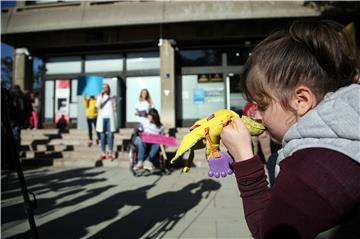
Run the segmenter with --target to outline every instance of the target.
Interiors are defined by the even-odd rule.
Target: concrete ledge
[[[17,7],[1,14],[2,24],[2,34],[33,32],[55,30],[59,30],[110,26],[124,26],[144,24],[152,24],[217,20],[251,19],[260,18],[268,18],[299,17],[319,16],[320,12],[303,6],[303,1],[202,1],[190,1],[182,2],[178,1],[148,2],[123,2],[115,1],[108,4],[93,4],[85,1],[80,4],[72,4],[66,3],[53,5],[25,6]]]

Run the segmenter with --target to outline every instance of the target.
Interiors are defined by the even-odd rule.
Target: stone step
[[[21,134],[30,134],[34,135],[45,134],[58,134],[58,129],[23,129],[25,130],[21,130]]]
[[[51,152],[37,153],[32,155],[34,157],[29,157],[30,155],[27,155],[27,157],[21,159],[23,165],[28,166],[43,166],[66,167],[94,167],[96,162],[98,161],[99,152],[91,154],[84,154],[77,152],[65,151],[67,152]],[[103,160],[101,166],[110,167],[121,167],[125,168],[129,167],[128,152],[117,152],[117,156],[112,162],[108,160]],[[207,168],[207,162],[205,158],[203,153],[195,151],[195,156],[193,164],[194,167]],[[184,158],[180,158],[175,161],[174,165],[170,165],[167,167],[174,167],[181,168],[185,165],[187,158],[187,153],[185,153]],[[167,152],[167,165],[175,154],[176,153]]]
[[[34,130],[26,129],[21,131],[23,137],[24,136],[31,135],[35,136],[42,135],[60,135],[59,131],[56,129],[38,129]],[[60,134],[76,135],[87,135],[88,133],[87,129],[71,129],[66,133],[62,133]],[[134,129],[132,128],[120,128],[115,134],[127,135],[131,135],[134,131]],[[189,128],[177,128],[176,131],[177,134],[186,134],[189,132]],[[165,129],[166,134],[168,131],[169,133],[169,129]],[[95,130],[93,130],[93,133],[95,133]]]
[[[59,160],[55,160],[53,166],[56,167],[93,167],[97,166],[108,167],[119,167],[126,168],[130,167],[128,161],[123,161],[116,159],[112,161],[106,160],[98,161],[100,160],[82,160],[70,159],[72,160],[66,159],[63,159]]]
[[[61,159],[57,159],[53,161],[53,166],[56,167],[94,167],[96,163],[99,163],[99,160],[95,159],[73,158],[63,158]],[[101,161],[101,166],[110,167],[116,167],[129,168],[129,164],[128,155],[126,154],[122,154],[112,161],[110,161],[106,159]],[[207,168],[208,166],[206,160],[195,157],[193,164],[193,167],[202,168]],[[168,168],[174,167],[175,168],[181,168],[185,165],[186,161],[186,160],[182,159],[178,159],[175,163],[174,165],[170,165],[170,158],[169,158],[166,163]]]
[[[89,138],[87,134],[86,136],[85,134],[83,135],[62,135],[62,139],[65,140],[71,140],[75,139],[82,140],[86,140],[86,142]],[[114,139],[118,139],[120,140],[127,139],[131,138],[131,135],[126,135],[114,134]],[[96,135],[94,133],[93,135],[93,139],[96,139]]]
[[[25,153],[24,157],[21,158],[24,165],[36,165],[40,166],[44,165],[61,166],[79,166],[94,167],[100,152],[99,146],[95,144],[88,148],[88,141],[87,130],[82,130],[72,129],[67,133],[58,133],[58,131],[54,129],[24,130],[22,136],[22,149]],[[108,160],[103,161],[103,166],[116,167],[128,167],[128,153],[126,149],[130,143],[133,128],[125,128],[120,130],[120,132],[114,134],[114,151],[116,151],[118,155],[117,159],[113,162],[109,162]],[[195,157],[194,162],[198,168],[203,165],[207,165],[204,154],[205,149],[195,151]],[[188,128],[177,128],[176,138],[179,145],[184,135],[188,133]],[[178,147],[170,146],[166,146],[165,149],[169,161],[175,154]],[[185,160],[180,158],[174,163],[177,164],[181,161],[184,165]],[[184,158],[188,158],[188,153],[185,153]]]

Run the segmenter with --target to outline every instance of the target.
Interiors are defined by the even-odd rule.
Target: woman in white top
[[[143,89],[140,91],[139,100],[135,106],[135,114],[139,123],[142,124],[146,123],[147,119],[147,115],[149,111],[153,106],[152,100],[148,90],[147,89]]]
[[[158,144],[151,144],[142,142],[141,138],[137,135],[134,142],[137,148],[137,154],[138,160],[137,164],[136,164],[133,169],[138,170],[142,168],[152,171],[154,170],[154,167],[151,161],[155,156],[159,150],[160,145]],[[143,126],[143,132],[145,132],[155,134],[163,134],[164,132],[164,128],[160,120],[160,117],[157,110],[153,108],[148,111],[147,119],[142,126]],[[149,153],[145,160],[145,151],[147,147],[151,147]]]
[[[113,132],[115,132],[115,113],[114,113],[116,105],[112,99],[109,85],[105,83],[102,90],[101,94],[97,97],[96,106],[98,110],[98,113],[96,127],[96,131],[100,133],[100,143],[101,153],[99,159],[103,161],[106,157],[105,150],[105,136],[107,132],[107,142],[109,151],[108,154],[108,159],[112,161],[114,159],[113,150]]]

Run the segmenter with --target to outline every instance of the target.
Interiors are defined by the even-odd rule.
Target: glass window
[[[242,111],[244,107],[247,102],[242,92],[241,93],[240,82],[240,75],[238,74],[231,74],[233,75],[229,75],[229,79],[230,97],[229,101],[230,99],[229,105],[230,103],[230,109],[238,113],[238,114],[242,114]]]
[[[74,73],[81,73],[81,58],[79,57],[55,57],[53,58],[49,58],[46,64],[47,74],[55,74]]]
[[[85,66],[85,72],[89,73],[94,72],[103,72],[122,71],[123,69],[123,62],[122,55],[96,55],[92,56],[88,56],[86,57]]]
[[[221,109],[225,107],[224,82],[220,81],[210,82],[212,81],[203,82],[199,81],[198,75],[183,75],[182,78],[182,84],[183,88],[182,93],[182,105],[183,119],[199,119],[207,116],[219,109]]]
[[[45,84],[45,120],[47,121],[51,121],[52,123],[54,112],[54,81],[46,81]]]
[[[148,52],[144,53],[131,53],[127,54],[127,58],[126,62],[127,66],[127,70],[145,70],[156,69],[160,69],[160,61],[159,52]]]
[[[180,51],[180,61],[182,66],[208,66],[221,65],[221,55],[222,51],[215,49],[200,49],[196,50],[184,50]]]
[[[71,82],[71,102],[74,103],[78,102],[77,92],[78,88],[77,90],[78,86],[78,79],[73,79]]]
[[[229,49],[226,51],[227,55],[227,64],[230,65],[244,65],[249,56],[250,52],[251,52],[251,48],[247,47],[238,47],[240,48]]]

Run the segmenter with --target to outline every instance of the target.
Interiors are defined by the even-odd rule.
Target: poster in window
[[[55,123],[57,123],[60,118],[64,118],[68,123],[69,121],[69,114],[70,94],[70,80],[56,80],[55,97]]]
[[[205,90],[202,88],[195,88],[193,92],[193,103],[198,104],[203,104],[205,100]]]

